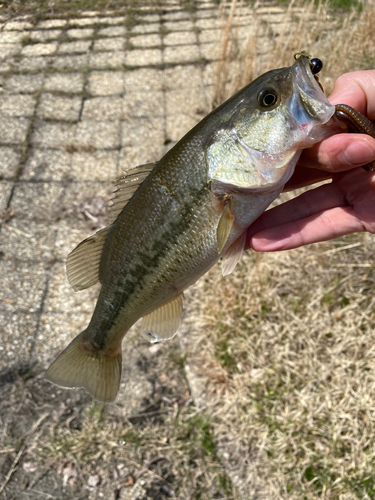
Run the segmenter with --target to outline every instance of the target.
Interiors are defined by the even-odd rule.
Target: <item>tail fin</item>
[[[95,399],[105,402],[113,401],[116,397],[120,384],[122,364],[121,346],[118,353],[110,357],[89,350],[88,351],[83,342],[84,331],[78,335],[58,357],[48,369],[45,375],[46,379],[55,384],[64,387],[83,387]]]

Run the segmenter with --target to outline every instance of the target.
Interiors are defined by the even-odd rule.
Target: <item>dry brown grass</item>
[[[208,279],[201,282],[193,301],[204,311],[198,329],[194,327],[190,347],[195,364],[203,367],[208,384],[205,398],[209,406],[208,410],[217,420],[214,433],[222,443],[219,448],[225,450],[229,441],[231,459],[237,462],[242,482],[241,490],[245,498],[255,498],[250,493],[255,486],[261,489],[258,498],[315,498],[334,499],[375,498],[375,451],[374,446],[375,400],[375,316],[373,246],[373,235],[357,235],[284,253],[262,254],[248,253],[232,277],[222,279],[219,266],[211,272]]]
[[[190,314],[196,313],[200,320],[190,319],[189,362],[192,371],[202,377],[199,395],[214,420],[213,433],[224,456],[241,499],[305,499],[346,500],[375,498],[375,286],[374,235],[357,234],[291,251],[267,254],[247,253],[232,276],[223,278],[217,265],[190,295]],[[270,26],[256,12],[252,30],[242,44],[237,39],[235,7],[225,28],[221,50],[224,56],[218,66],[214,100],[218,103],[259,74],[269,69],[292,64],[293,53],[303,50],[323,59],[325,66],[321,80],[326,89],[330,90],[337,76],[346,71],[373,67],[375,63],[375,4],[369,1],[360,13],[353,12],[335,17],[323,4],[301,6],[292,1],[279,26]],[[291,198],[292,194],[284,194],[278,202]]]
[[[321,80],[326,92],[330,92],[337,77],[346,72],[374,67],[375,61],[375,32],[373,28],[375,19],[375,3],[370,1],[363,4],[363,9],[359,12],[353,9],[349,12],[343,13],[333,12],[325,1],[318,4],[313,0],[307,3],[300,0],[291,0],[287,9],[271,12],[271,8],[260,8],[261,2],[257,2],[251,10],[236,0],[232,0],[229,7],[222,3],[222,13],[224,20],[223,31],[219,53],[220,59],[217,66],[215,86],[213,97],[213,106],[218,105],[255,78],[267,71],[292,64],[294,54],[305,50],[314,57],[322,58],[324,65]],[[239,37],[239,25],[244,15],[249,17],[247,36]]]

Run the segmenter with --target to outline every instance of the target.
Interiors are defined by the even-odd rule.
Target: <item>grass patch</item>
[[[147,418],[141,423],[133,425],[126,421],[120,421],[104,414],[101,408],[94,405],[81,413],[80,417],[75,420],[73,427],[71,422],[51,427],[48,436],[38,444],[38,460],[44,463],[69,463],[74,469],[83,468],[83,476],[71,487],[76,492],[88,478],[84,476],[101,469],[101,482],[110,480],[110,471],[120,464],[126,469],[126,476],[136,479],[146,474],[150,476],[149,487],[155,489],[159,483],[165,484],[175,492],[184,495],[180,498],[208,498],[223,489],[229,493],[231,489],[230,480],[217,462],[215,444],[210,431],[210,422],[208,416],[203,416],[192,407],[180,408],[177,414],[167,411],[157,425]],[[212,483],[209,487],[204,476],[210,477]]]
[[[210,430],[220,448],[221,440],[234,442],[231,458],[244,483],[256,476],[265,498],[279,498],[293,500],[320,498],[373,498],[373,470],[375,466],[375,454],[372,444],[375,431],[375,420],[372,410],[375,404],[375,364],[373,351],[375,318],[372,313],[373,299],[370,290],[373,281],[371,235],[359,234],[355,236],[358,246],[344,250],[353,244],[353,236],[296,250],[264,255],[246,254],[241,265],[231,277],[221,278],[219,268],[214,269],[195,289],[192,303],[202,308],[203,318],[191,333],[191,351],[187,363],[199,365],[207,393],[208,412],[216,414]],[[253,464],[250,472],[245,463]]]
[[[15,413],[7,418],[0,440],[1,459],[0,468],[0,487],[9,473],[16,458],[22,466],[18,471],[14,467],[12,481],[5,484],[5,498],[14,493],[16,498],[19,493],[19,483],[23,484],[27,494],[33,495],[33,487],[42,493],[55,494],[48,482],[44,486],[43,475],[52,474],[57,491],[67,499],[86,498],[83,494],[102,492],[105,498],[120,498],[133,492],[156,499],[177,498],[184,500],[211,500],[212,498],[234,500],[234,489],[229,476],[223,468],[212,431],[213,418],[199,411],[192,405],[189,391],[185,379],[166,352],[166,358],[157,357],[157,367],[148,359],[146,370],[156,389],[150,398],[144,401],[139,413],[129,413],[126,418],[121,412],[121,402],[119,407],[94,403],[87,396],[74,392],[60,390],[35,377],[27,378],[16,375],[17,381],[2,388],[3,406],[9,406],[23,398]]]

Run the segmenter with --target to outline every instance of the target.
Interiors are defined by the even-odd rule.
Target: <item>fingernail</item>
[[[360,166],[358,165],[363,165],[372,161],[375,160],[375,150],[368,143],[362,140],[350,144],[346,149],[343,154],[346,161],[350,164]]]

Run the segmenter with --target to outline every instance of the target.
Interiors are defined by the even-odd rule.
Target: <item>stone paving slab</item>
[[[46,75],[44,79],[44,90],[47,91],[55,91],[53,92],[72,94],[79,93],[83,94],[85,80],[84,75],[80,73],[69,72],[68,74],[64,73],[57,73],[59,72]],[[42,85],[40,84],[39,89]]]
[[[122,36],[116,37],[116,36],[111,38],[99,39],[94,41],[93,50],[96,51],[112,51],[120,50],[124,49],[124,48],[126,41]]]
[[[1,243],[1,250],[4,254],[3,258],[17,261],[34,262],[42,262],[52,260],[57,257],[57,253],[54,248],[55,240],[55,232],[49,225],[49,230],[46,232],[46,222],[32,221],[21,218],[14,215],[2,230]]]
[[[26,93],[36,93],[42,89],[43,84],[45,77],[44,73],[34,74],[20,74],[16,73],[16,74],[5,75],[4,78],[3,91],[9,94],[16,94],[18,95]],[[50,75],[51,77],[54,75]]]
[[[21,153],[19,148],[15,147],[7,146],[0,146],[0,177],[3,179],[12,179],[16,174],[17,169],[19,165],[21,157]],[[9,197],[1,197],[4,204]]]
[[[82,106],[82,98],[78,96],[74,97],[57,96],[50,93],[43,93],[39,100],[39,103],[36,112],[37,117],[41,119],[47,119],[56,120],[77,122],[79,118]],[[1,108],[1,100],[0,102],[0,110]]]

